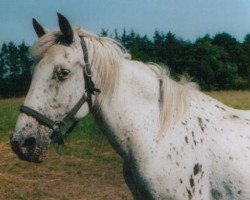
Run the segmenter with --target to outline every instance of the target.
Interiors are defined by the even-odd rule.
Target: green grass
[[[18,112],[19,114],[18,110],[22,102],[23,102],[23,98],[20,98],[16,99],[12,99],[0,100],[0,141],[5,141],[9,136],[9,132],[14,129],[16,118],[17,120]]]

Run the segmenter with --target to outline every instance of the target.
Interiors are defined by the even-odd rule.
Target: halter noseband
[[[85,92],[72,109],[68,112],[66,116],[64,117],[59,121],[54,121],[50,119],[44,115],[33,109],[27,106],[22,105],[20,108],[20,112],[28,115],[34,118],[40,123],[48,127],[53,130],[53,132],[51,136],[52,139],[57,140],[54,142],[59,144],[58,145],[64,144],[64,137],[69,129],[72,127],[75,122],[74,118],[76,114],[80,109],[85,102],[87,102],[89,106],[90,110],[92,107],[92,97],[95,93],[96,92],[100,92],[100,90],[96,88],[94,83],[91,78],[92,77],[91,68],[90,64],[89,63],[88,52],[86,43],[84,39],[82,39],[81,42],[85,64],[85,68],[83,68],[83,72],[85,84]]]

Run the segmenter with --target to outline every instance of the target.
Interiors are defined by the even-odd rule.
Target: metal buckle
[[[60,132],[62,123],[59,121],[55,121],[55,123],[53,125],[53,131],[58,132]]]
[[[87,63],[85,65],[84,72],[85,70],[85,75],[89,77],[92,77],[91,68],[90,70],[90,65],[91,64]]]
[[[58,143],[64,144],[64,140],[62,132],[62,128],[64,124],[62,121],[56,121],[53,126],[53,131],[55,135],[56,136],[58,141],[57,140],[58,144],[60,144]]]

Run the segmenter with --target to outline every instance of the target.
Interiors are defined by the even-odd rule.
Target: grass
[[[16,99],[0,100],[0,149],[1,153],[0,164],[0,199],[17,200],[15,199],[36,200],[56,200],[81,199],[88,200],[97,199],[105,200],[132,199],[129,191],[122,177],[122,160],[114,151],[105,138],[96,127],[94,120],[90,116],[80,121],[67,139],[65,148],[62,156],[57,155],[53,147],[49,148],[49,154],[46,160],[40,164],[29,163],[18,160],[11,150],[8,141],[10,131],[14,128],[18,113],[18,109],[23,101],[23,98]],[[250,109],[250,91],[220,91],[218,92],[209,92],[208,94],[230,106],[242,109]]]
[[[218,91],[206,93],[224,103],[229,106],[237,109],[241,109],[245,110],[249,109],[250,111],[250,91],[242,91],[238,90],[240,91]]]

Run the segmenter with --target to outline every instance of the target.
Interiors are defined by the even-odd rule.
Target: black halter
[[[85,64],[85,68],[83,68],[83,72],[85,84],[85,92],[73,108],[69,111],[65,117],[64,117],[59,121],[54,121],[50,119],[44,115],[33,109],[27,106],[22,105],[20,108],[20,112],[24,113],[34,118],[40,123],[48,127],[53,130],[51,137],[52,140],[59,145],[64,144],[64,139],[65,135],[70,128],[72,127],[75,122],[74,118],[76,114],[85,102],[87,102],[89,106],[90,110],[92,107],[92,97],[95,93],[96,92],[100,92],[100,90],[96,88],[91,78],[92,76],[91,71],[91,67],[89,63],[87,47],[84,39],[82,39],[81,42]]]

